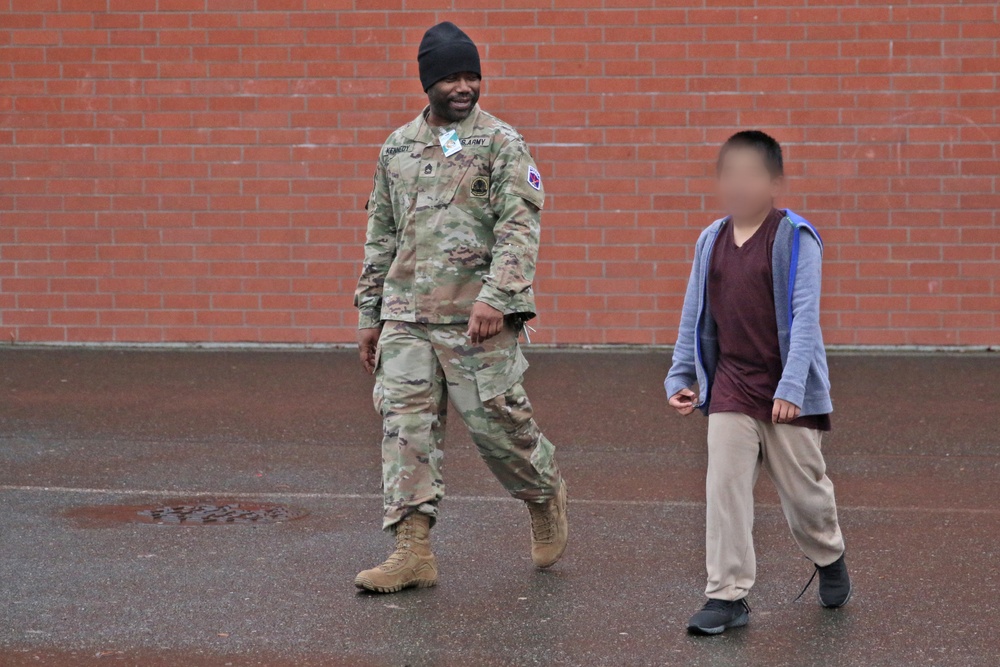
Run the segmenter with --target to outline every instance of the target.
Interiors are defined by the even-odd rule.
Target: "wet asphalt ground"
[[[529,564],[527,512],[506,496],[478,459],[458,418],[451,419],[444,468],[449,491],[434,538],[442,576],[438,588],[386,596],[356,593],[353,574],[382,560],[392,543],[379,529],[379,424],[370,404],[371,383],[351,352],[164,352],[4,349],[0,357],[0,665],[205,667],[628,665],[785,666],[1000,665],[1000,638],[994,624],[1000,604],[1000,356],[834,356],[831,360],[835,404],[834,429],[824,444],[837,493],[856,593],[848,608],[831,612],[818,607],[814,590],[792,603],[812,571],[791,540],[767,478],[758,484],[756,537],[759,569],[750,626],[714,639],[685,635],[684,621],[702,604],[705,421],[699,414],[685,419],[669,414],[660,384],[670,359],[665,352],[529,352],[528,386],[541,426],[556,444],[570,487],[571,544],[561,564],[539,573]],[[264,525],[163,525],[130,521],[138,507],[225,502],[275,503],[310,512],[304,519]]]

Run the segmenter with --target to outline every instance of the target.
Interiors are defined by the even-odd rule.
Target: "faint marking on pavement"
[[[198,491],[178,489],[128,489],[23,485],[0,485],[0,492],[21,492],[166,497],[180,497],[277,499],[358,500],[382,500],[381,494],[309,492],[254,492]],[[881,512],[918,512],[936,514],[949,514],[956,513],[993,516],[1000,515],[1000,508],[953,508],[943,507],[844,505],[838,504],[838,511]],[[572,499],[572,505],[640,506],[645,507],[680,507],[697,508],[704,507],[705,503],[698,501],[670,500],[579,499]],[[513,501],[507,496],[466,495],[462,496],[450,495],[447,500],[462,502],[486,502]],[[781,507],[775,503],[758,503],[758,507]]]

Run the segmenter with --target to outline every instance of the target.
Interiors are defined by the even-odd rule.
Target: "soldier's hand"
[[[502,312],[483,302],[476,301],[471,312],[467,334],[473,344],[478,344],[498,334],[502,330],[504,322],[504,316]]]
[[[669,405],[675,409],[681,416],[686,416],[692,413],[697,408],[695,401],[697,397],[695,393],[686,387],[669,398]]]
[[[361,362],[366,371],[370,374],[375,373],[376,352],[378,343],[382,330],[381,323],[378,327],[359,329],[357,336],[359,353]]]

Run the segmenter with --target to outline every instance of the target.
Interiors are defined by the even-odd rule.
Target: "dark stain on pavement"
[[[308,510],[285,505],[240,501],[219,501],[215,502],[174,500],[167,502],[144,505],[94,505],[69,508],[62,515],[74,521],[79,527],[104,527],[125,523],[139,523],[163,525],[188,526],[255,525],[293,521],[308,516]]]

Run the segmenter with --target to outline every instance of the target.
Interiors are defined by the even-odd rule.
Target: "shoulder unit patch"
[[[541,176],[537,169],[533,166],[528,166],[527,180],[528,184],[535,190],[540,190],[542,185]]]

